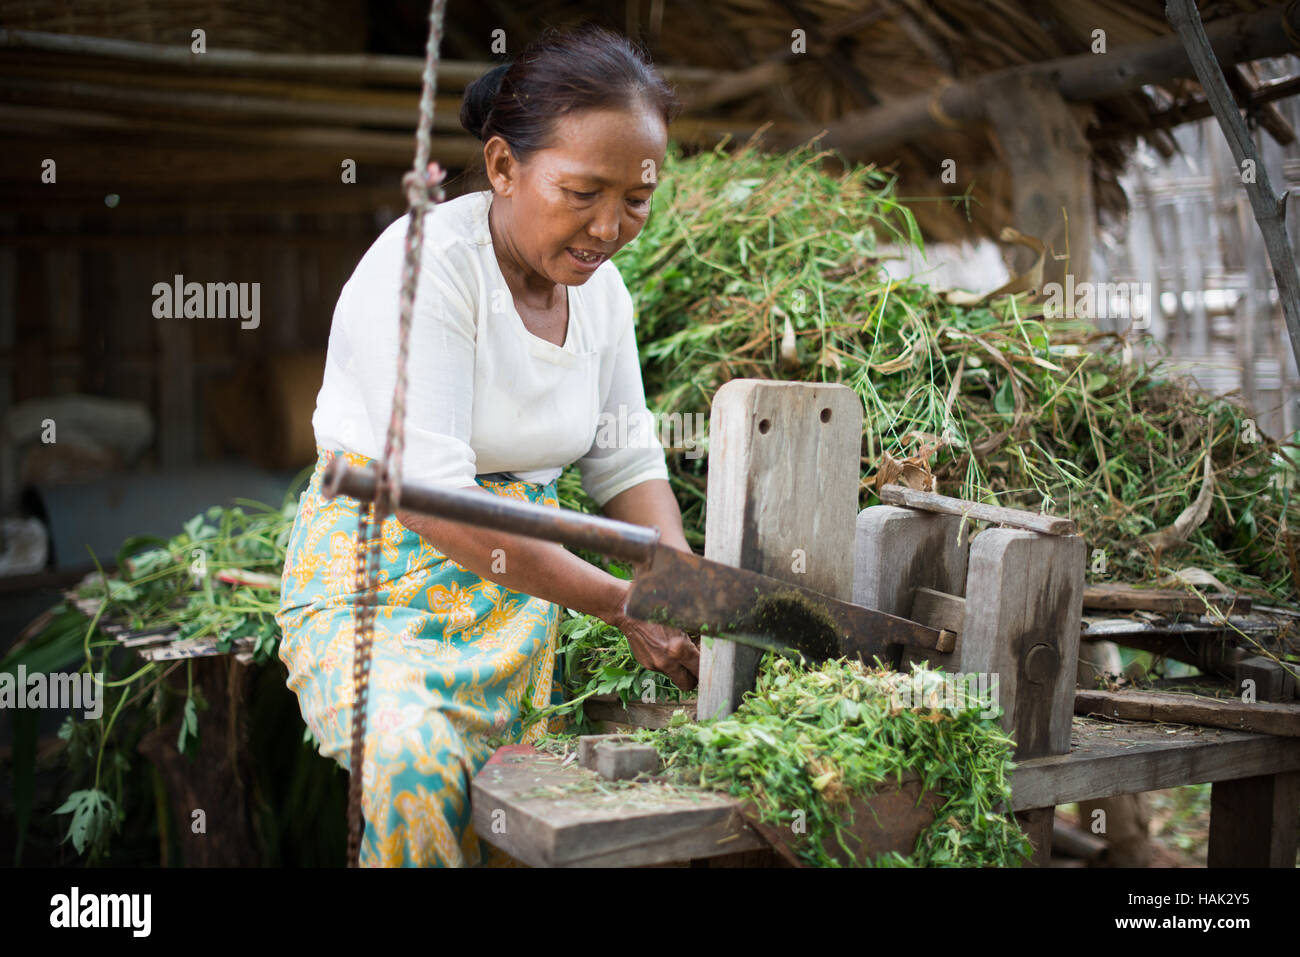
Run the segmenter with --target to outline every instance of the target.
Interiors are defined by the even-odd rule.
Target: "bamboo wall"
[[[1219,124],[1212,119],[1177,127],[1173,132],[1182,152],[1166,162],[1142,144],[1123,183],[1132,204],[1127,224],[1103,238],[1093,271],[1098,281],[1148,283],[1163,308],[1153,308],[1141,351],[1148,357],[1164,356],[1209,390],[1224,393],[1239,389],[1265,432],[1282,438],[1300,428],[1300,380],[1284,324],[1264,244]],[[1300,142],[1283,147],[1261,128],[1254,135],[1275,190],[1300,191]],[[1275,104],[1293,128],[1300,129],[1300,97]],[[1292,199],[1288,227],[1293,246],[1300,249],[1300,216]],[[1299,60],[1274,63],[1265,76],[1295,75]],[[1128,321],[1097,319],[1099,328],[1118,332]]]
[[[323,354],[336,297],[363,252],[396,212],[257,215],[249,212],[187,210],[145,218],[82,217],[74,214],[0,213],[0,415],[12,403],[75,392],[143,401],[155,416],[154,461],[168,468],[228,457],[251,458],[280,466],[272,427],[278,415],[274,376],[283,376],[290,356]],[[238,319],[154,318],[152,287],[180,273],[190,282],[260,282],[260,325],[243,329]],[[310,403],[320,383],[306,383]]]

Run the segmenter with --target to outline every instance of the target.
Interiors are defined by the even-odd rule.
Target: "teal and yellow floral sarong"
[[[523,734],[519,710],[526,693],[535,708],[561,701],[555,666],[555,638],[559,606],[494,584],[461,567],[391,516],[384,522],[363,767],[364,836],[361,852],[362,866],[453,866],[482,864],[480,846],[470,823],[469,782],[490,756],[489,737],[530,742],[546,731],[540,723]],[[282,636],[279,654],[321,753],[349,767],[351,728],[355,549],[359,510],[356,500],[321,496],[324,468],[336,453],[358,467],[371,462],[362,455],[321,451],[308,489],[302,496],[288,548],[278,618]],[[496,494],[558,507],[556,487],[478,477],[478,485]]]

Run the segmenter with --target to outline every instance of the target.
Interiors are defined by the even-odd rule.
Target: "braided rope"
[[[422,250],[424,215],[444,198],[441,185],[445,172],[429,160],[437,74],[446,0],[433,0],[431,5],[413,169],[403,176],[402,183],[408,201],[409,215],[400,288],[397,368],[390,420],[378,474],[374,502],[360,510],[355,559],[355,582],[353,681],[349,793],[348,798],[348,867],[358,867],[364,826],[362,802],[368,685],[379,579],[379,562],[383,521],[399,504],[408,376],[409,341]]]

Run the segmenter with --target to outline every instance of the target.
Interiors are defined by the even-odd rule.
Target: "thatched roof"
[[[459,90],[491,62],[493,30],[504,30],[509,54],[519,51],[543,26],[594,20],[637,36],[676,83],[689,108],[672,133],[689,146],[709,146],[724,136],[743,138],[765,124],[773,145],[800,141],[825,128],[850,158],[897,166],[907,197],[972,194],[971,219],[950,205],[918,204],[915,209],[931,237],[994,233],[1009,222],[1009,185],[995,137],[976,115],[982,79],[1007,70],[1038,70],[1071,56],[1076,78],[1067,99],[1090,140],[1096,201],[1103,211],[1121,212],[1127,204],[1115,180],[1137,135],[1170,152],[1169,124],[1205,113],[1163,14],[1163,0],[725,0],[707,6],[685,0],[630,0],[620,7],[588,2],[539,2],[519,11],[509,0],[450,0],[434,153],[452,168],[472,160],[478,145],[460,131],[455,118]],[[59,151],[63,199],[101,210],[104,192],[134,191],[135,209],[174,208],[178,202],[250,204],[296,211],[400,204],[396,178],[409,163],[416,88],[427,6],[423,0],[402,0],[380,9],[351,0],[314,0],[310,13],[354,26],[312,36],[316,51],[304,54],[301,29],[265,20],[283,6],[212,0],[207,7],[225,11],[223,25],[210,26],[207,55],[188,53],[193,18],[84,17],[74,22],[40,17],[40,4],[0,3],[0,74],[5,74],[0,110],[0,177],[0,196],[18,210],[48,201],[32,191],[32,163]],[[1234,28],[1223,49],[1259,57],[1295,48],[1282,17],[1285,5],[1235,0],[1201,4],[1206,24],[1266,10],[1251,32]],[[1232,77],[1271,133],[1286,137],[1264,100],[1278,93],[1257,92],[1248,67]],[[70,30],[167,44],[171,47],[49,39],[49,33]],[[1128,57],[1163,44],[1168,48],[1148,76],[1118,68]],[[358,161],[358,188],[343,196],[337,188],[340,155]],[[939,181],[943,160],[956,160],[958,183]],[[227,35],[262,53],[232,51],[222,41]],[[368,18],[367,56],[354,25]],[[45,39],[12,31],[32,28],[46,31]],[[65,148],[92,141],[94,154]],[[801,31],[807,48],[793,49],[795,31]],[[1103,30],[1106,53],[1092,52]]]

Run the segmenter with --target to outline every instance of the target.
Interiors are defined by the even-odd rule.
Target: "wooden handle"
[[[659,534],[657,529],[506,498],[476,491],[404,484],[401,488],[397,508],[470,525],[559,543],[570,547],[586,549],[635,563],[647,562],[658,546]],[[341,494],[366,502],[374,502],[377,473],[373,467],[364,469],[350,467],[342,457],[335,457],[328,466],[322,482],[322,491],[326,498]]]

